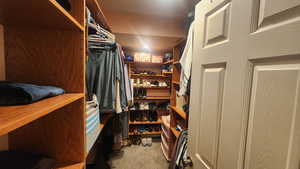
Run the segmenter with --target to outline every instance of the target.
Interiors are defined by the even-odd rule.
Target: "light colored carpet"
[[[161,150],[161,148],[160,143],[155,142],[157,143],[153,143],[151,147],[147,147],[137,146],[131,145],[133,146],[123,148],[124,152],[119,154],[112,157],[109,163],[110,163],[112,169],[168,169],[168,163],[165,158]]]

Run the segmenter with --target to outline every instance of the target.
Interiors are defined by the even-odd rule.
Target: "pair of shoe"
[[[140,103],[139,106],[139,110],[149,110],[149,104],[147,103]]]
[[[134,97],[143,98],[145,98],[147,95],[147,90],[145,89],[139,88],[135,88],[134,91]]]
[[[150,146],[148,147],[152,146],[152,138],[150,137],[146,138],[142,138],[141,141],[142,146],[145,146],[143,147]]]
[[[160,81],[159,83],[159,87],[167,87],[168,86],[166,82],[164,82]]]

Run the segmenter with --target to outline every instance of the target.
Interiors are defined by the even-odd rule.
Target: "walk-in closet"
[[[299,169],[300,159],[300,117],[299,113],[300,79],[300,0],[126,0],[0,0],[0,169]]]

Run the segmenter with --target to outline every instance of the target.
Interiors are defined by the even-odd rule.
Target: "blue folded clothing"
[[[0,106],[4,106],[21,105],[29,104],[40,100],[46,98],[55,96],[63,94],[65,91],[62,89],[57,87],[51,86],[40,86],[31,84],[21,83],[17,83],[5,81],[0,81]]]

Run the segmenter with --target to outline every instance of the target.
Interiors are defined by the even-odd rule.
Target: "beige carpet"
[[[128,147],[124,148],[123,149],[124,152],[119,154],[112,157],[109,163],[110,163],[112,169],[168,169],[168,163],[164,157],[161,150],[160,143],[153,143],[151,147],[133,146]]]

